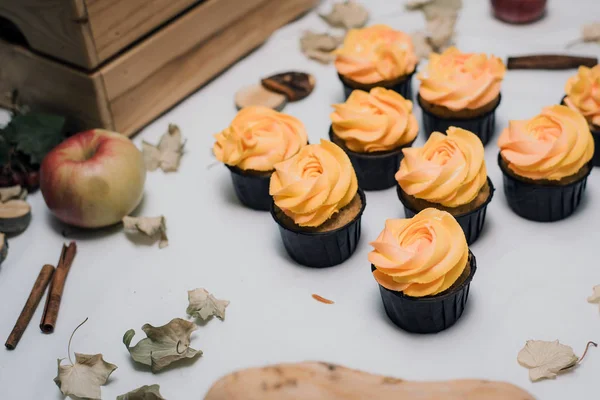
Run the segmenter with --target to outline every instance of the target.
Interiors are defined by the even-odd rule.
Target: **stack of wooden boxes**
[[[54,112],[68,117],[71,129],[78,130],[100,127],[131,135],[160,115],[266,40],[272,32],[315,6],[317,0],[0,0],[0,106],[9,108],[22,103],[32,109]]]

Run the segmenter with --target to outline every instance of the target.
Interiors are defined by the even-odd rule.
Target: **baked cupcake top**
[[[250,106],[239,111],[228,128],[215,135],[216,141],[213,147],[213,152],[218,160],[228,165],[237,167],[244,170],[271,171],[275,164],[287,159],[296,154],[301,148],[307,144],[307,134],[303,123],[295,117],[281,113],[266,107],[258,106]]]
[[[357,193],[358,188],[356,175],[349,158],[343,150],[333,143],[322,139],[320,144],[314,144],[303,147],[298,154],[287,160],[275,165],[275,170],[271,177],[269,191],[278,207],[299,226],[306,227],[318,227],[345,206],[349,204]]]
[[[461,53],[456,47],[450,47],[440,54],[432,53],[429,58],[429,62],[425,70],[417,74],[417,78],[422,82],[419,91],[420,96],[426,101],[433,104],[443,106],[454,111],[466,109],[478,109],[490,103],[500,95],[500,88],[506,69],[500,58],[476,53]]]
[[[358,83],[367,84],[397,79],[402,76],[410,74],[414,71],[418,60],[411,37],[406,33],[394,30],[386,25],[379,24],[364,28],[350,30],[346,36],[342,47],[336,50],[335,67],[340,74]]]
[[[413,141],[418,133],[418,123],[412,112],[413,103],[394,91],[380,87],[376,87],[367,92],[360,90],[354,90],[348,98],[345,103],[332,105],[335,111],[330,114],[333,132],[344,141],[346,147],[352,151],[363,153],[392,150]]]
[[[578,69],[578,74],[569,78],[565,86],[565,91],[567,96],[564,100],[565,104],[582,114],[590,124],[600,128],[600,64],[590,68],[582,66]]]
[[[479,138],[469,131],[455,127],[450,127],[445,135],[439,132],[433,132],[430,137],[422,148],[403,148],[404,157],[400,164],[400,168],[395,177],[403,191],[412,196],[448,207],[457,207],[468,203],[475,199],[487,180],[487,173],[484,158],[484,148]]]
[[[594,142],[587,122],[581,114],[565,106],[559,105],[555,105],[544,108],[540,114],[529,120],[513,120],[509,122],[509,127],[503,131],[498,141],[502,158],[507,162],[509,170],[520,176],[536,180],[557,180],[575,174],[590,161],[594,152]]]
[[[447,212],[428,207],[410,219],[388,219],[385,224],[385,228],[371,245],[375,248],[369,254],[368,259],[376,268],[373,272],[373,276],[381,286],[393,291],[402,291],[406,296],[420,297],[438,294],[450,288],[462,274],[468,262],[469,252],[464,233],[455,218]]]

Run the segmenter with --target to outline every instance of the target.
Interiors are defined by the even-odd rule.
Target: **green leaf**
[[[15,115],[10,122],[2,131],[3,137],[19,151],[23,153],[30,158],[30,164],[40,164],[46,154],[62,141],[65,137],[64,132],[65,118],[60,116],[50,114],[38,113],[30,113],[23,115]]]

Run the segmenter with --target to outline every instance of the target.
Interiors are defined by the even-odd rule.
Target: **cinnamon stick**
[[[66,279],[76,253],[77,247],[75,242],[71,242],[68,246],[64,245],[52,280],[43,315],[40,324],[40,328],[43,333],[52,333],[54,330],[58,314],[63,292]]]
[[[34,284],[30,294],[14,327],[5,344],[6,348],[10,350],[15,349],[20,340],[32,317],[54,273],[55,269],[53,265],[45,264],[42,268]]]
[[[598,59],[594,57],[587,57],[563,55],[532,55],[512,57],[508,57],[507,67],[509,70],[522,69],[556,70],[560,70],[577,68],[581,66],[592,67],[598,63]]]

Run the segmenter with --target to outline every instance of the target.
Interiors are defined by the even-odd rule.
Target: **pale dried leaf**
[[[427,21],[441,17],[445,17],[452,16],[456,17],[462,7],[462,0],[436,0],[422,1],[416,0],[418,1],[411,1],[404,5],[407,10],[421,10],[424,14]]]
[[[159,327],[155,327],[149,324],[145,324],[142,329],[148,337],[141,340],[134,346],[130,347],[131,342],[136,332],[132,329],[126,332],[123,338],[123,342],[129,351],[132,358],[137,362],[150,366],[153,372],[156,372],[176,361],[183,359],[196,357],[198,355],[202,355],[202,351],[194,349],[190,347],[190,336],[198,327],[193,323],[179,318],[175,318],[165,325]]]
[[[582,38],[584,42],[598,42],[600,45],[600,22],[596,22],[598,23],[592,23],[584,25],[582,29]]]
[[[168,238],[166,234],[166,219],[164,216],[152,217],[135,217],[127,216],[123,218],[122,222],[126,233],[131,234],[141,233],[149,237],[159,239],[159,248],[163,248],[168,246]]]
[[[427,59],[434,50],[430,43],[429,39],[426,33],[421,31],[417,31],[411,35],[415,50],[416,55],[421,59]]]
[[[600,285],[597,285],[593,287],[593,294],[589,297],[587,299],[588,302],[594,304],[600,304]]]
[[[326,14],[320,14],[321,17],[329,24],[333,27],[348,29],[360,28],[364,26],[368,20],[369,14],[367,10],[361,5],[353,1],[347,1],[335,3],[330,13]]]
[[[168,128],[168,132],[163,135],[160,140],[158,145],[156,146],[144,141],[142,143],[142,150],[147,171],[153,171],[160,167],[165,172],[173,172],[178,170],[185,143],[182,138],[181,132],[177,125],[170,124]]]
[[[579,359],[574,353],[572,347],[560,344],[558,340],[552,342],[548,341],[529,340],[523,349],[518,353],[518,363],[529,369],[529,379],[533,382],[543,379],[552,379],[556,377],[559,371],[569,368],[575,365]]]
[[[225,309],[231,303],[227,300],[221,300],[217,299],[211,294],[203,288],[200,288],[188,291],[188,297],[189,305],[187,309],[187,313],[192,316],[204,320],[208,319],[209,317],[213,315],[222,320],[225,318]]]
[[[139,388],[122,395],[118,396],[116,400],[166,400],[160,393],[160,386],[156,384],[152,385],[145,385]]]
[[[16,199],[23,200],[27,197],[27,190],[23,188],[19,185],[15,185],[10,187],[0,188],[0,202],[4,203],[10,200]]]
[[[101,391],[100,386],[105,385],[110,375],[118,367],[103,360],[102,354],[90,355],[75,353],[75,364],[61,365],[62,359],[58,359],[58,374],[54,381],[65,396],[90,399],[101,399]]]
[[[341,45],[344,39],[344,36],[334,36],[327,33],[318,34],[311,31],[305,31],[300,40],[301,51],[308,57],[324,64],[332,62],[335,58],[333,51]]]
[[[428,34],[428,40],[435,52],[441,52],[452,43],[454,35],[454,29],[456,22],[456,16],[441,16],[427,21],[426,27]]]

